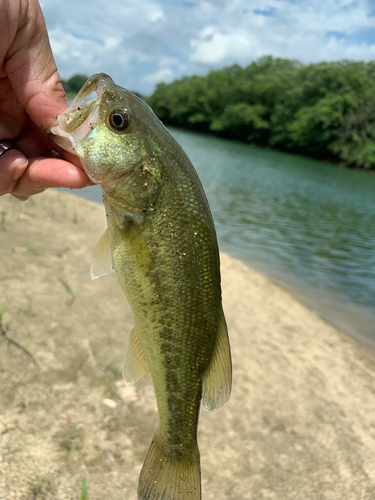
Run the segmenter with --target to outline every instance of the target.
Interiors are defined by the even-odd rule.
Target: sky
[[[108,73],[120,86],[148,95],[152,93],[157,84],[196,74],[205,74],[210,70],[234,64],[247,65],[261,56],[268,55],[299,60],[304,63],[349,59],[369,61],[375,58],[375,0],[145,0],[49,0],[40,0],[46,21],[53,52],[62,78],[67,79],[77,73],[89,75],[100,72]]]

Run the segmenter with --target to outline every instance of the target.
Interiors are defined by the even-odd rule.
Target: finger
[[[75,189],[79,189],[93,184],[88,178],[82,169],[62,159],[50,158],[38,158],[29,160],[29,165],[13,190],[12,194],[19,197],[27,197],[39,193],[47,188],[54,187],[65,187]]]
[[[0,78],[0,138],[3,139],[13,138],[18,136],[26,125],[29,119],[12,88],[8,78]],[[1,35],[1,25],[0,27],[0,37]]]
[[[34,157],[38,157],[53,156],[53,152],[58,152],[61,157],[74,164],[82,169],[82,166],[80,160],[72,154],[58,147],[54,142],[52,134],[41,135],[41,131],[37,129],[35,125],[30,122],[18,138],[16,143],[18,148],[29,158]]]
[[[11,46],[7,53],[5,69],[17,97],[30,117],[40,128],[45,129],[52,124],[56,116],[64,111],[67,106],[64,92],[50,46],[46,27],[41,9],[37,0],[20,0],[20,16],[25,17],[20,21],[18,30]],[[22,9],[23,4],[27,5],[27,9]]]
[[[79,158],[71,153],[63,149],[57,145],[51,141],[51,143],[53,143],[53,151],[57,152],[59,154],[60,158],[64,158],[67,161],[73,164],[77,167],[83,170],[83,167],[81,162]]]
[[[25,172],[28,164],[27,158],[19,151],[15,149],[12,149],[2,154],[0,158],[0,196],[4,194],[12,192],[16,186],[18,181]]]
[[[2,117],[0,117],[0,137],[11,140],[18,150],[22,151],[26,158],[45,156],[45,152],[51,149],[51,147],[43,136],[30,119],[28,119],[24,127],[14,135],[10,135],[10,132],[1,135],[1,125]]]
[[[41,131],[36,128],[35,124],[29,120],[24,128],[19,133],[17,139],[12,141],[17,147],[17,149],[23,153],[25,157],[29,158],[42,157],[46,157],[55,158],[59,156],[72,163],[82,169],[82,165],[78,157],[62,149],[55,144],[51,135],[49,134],[41,134]],[[1,136],[1,117],[0,119],[0,138]]]

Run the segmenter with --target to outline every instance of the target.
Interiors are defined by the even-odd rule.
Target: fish
[[[201,500],[201,474],[197,432],[201,399],[205,410],[212,411],[223,405],[230,396],[232,381],[231,355],[227,328],[222,306],[219,252],[213,218],[200,180],[188,156],[144,101],[115,83],[108,75],[102,73],[91,76],[66,111],[58,116],[50,131],[56,144],[79,158],[88,177],[102,188],[108,227],[96,246],[90,276],[95,279],[114,270],[134,315],[134,327],[130,334],[124,357],[123,377],[131,385],[150,371],[157,402],[159,421],[140,474],[138,488],[138,500]]]

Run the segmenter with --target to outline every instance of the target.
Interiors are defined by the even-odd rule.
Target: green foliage
[[[73,76],[68,80],[62,80],[62,83],[65,91],[68,96],[75,96],[82,87],[87,80],[88,76],[80,74],[77,74]]]
[[[71,297],[70,301],[69,299],[69,304],[71,305],[74,303],[75,299],[74,293],[73,292],[71,288],[63,279],[59,278],[57,278],[57,281],[61,283],[65,290]]]
[[[318,151],[324,153],[331,141],[336,131],[341,125],[344,119],[356,106],[356,99],[354,94],[348,94],[340,95],[329,92],[312,106],[305,106],[298,109],[294,116],[294,120],[290,123],[289,130],[289,135],[292,141],[299,147],[307,147],[312,151]]]
[[[375,98],[370,96],[351,113],[346,116],[335,135],[335,141],[329,146],[332,150],[344,163],[358,167],[368,169],[374,169],[375,163]]]
[[[82,500],[86,500],[87,496],[87,479],[85,475],[83,478],[82,486],[81,499]]]
[[[57,278],[57,281],[61,283],[66,291],[69,295],[74,296],[73,292],[69,285],[63,280],[61,278]]]
[[[295,61],[268,56],[260,58],[244,69],[237,65],[209,72],[206,76],[185,77],[170,84],[159,84],[154,93],[147,101],[161,119],[167,123],[202,131],[210,131],[225,137],[272,146],[305,154],[334,159],[349,166],[375,169],[375,60],[368,63],[349,61],[304,65]]]
[[[222,114],[218,117],[213,119],[210,125],[210,130],[217,132],[228,131],[232,132],[234,137],[246,140],[252,140],[261,137],[263,130],[268,129],[270,124],[261,117],[266,113],[266,107],[261,104],[250,105],[243,102],[232,104],[225,107]]]
[[[3,423],[0,419],[0,423],[3,427],[3,429],[0,433],[2,435],[7,434],[9,432],[9,428],[8,428],[7,424]]]

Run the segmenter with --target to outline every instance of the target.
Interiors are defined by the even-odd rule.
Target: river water
[[[251,146],[210,136],[170,128],[171,132],[189,155],[201,179],[210,203],[217,230],[220,248],[264,273],[293,294],[303,303],[318,312],[321,316],[370,348],[375,349],[375,176],[345,169],[323,162]],[[101,189],[96,186],[75,193],[101,202]]]

